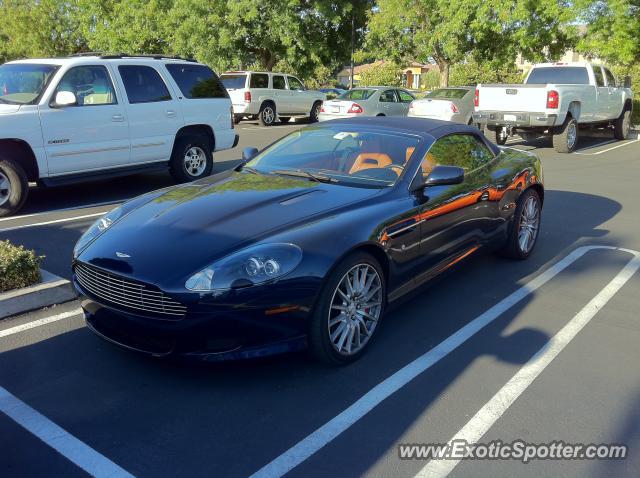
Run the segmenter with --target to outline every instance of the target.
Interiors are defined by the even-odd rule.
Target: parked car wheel
[[[16,162],[10,159],[6,159],[0,158],[0,217],[8,216],[17,212],[24,204],[27,198],[29,189],[27,176],[23,168]]]
[[[540,228],[542,203],[538,194],[534,189],[530,189],[521,195],[516,208],[505,246],[501,252],[506,256],[515,259],[526,259],[532,253],[537,241]]]
[[[287,117],[279,116],[280,121],[283,123],[288,123],[290,121],[291,117]]]
[[[240,122],[243,118],[242,116],[234,115],[234,124],[236,124],[240,123]]]
[[[384,311],[386,292],[383,272],[377,260],[370,255],[363,252],[357,252],[344,259],[334,270],[327,280],[318,299],[310,322],[309,345],[311,353],[318,359],[327,363],[337,365],[350,363],[361,356],[377,330]]]
[[[615,120],[614,125],[614,137],[619,140],[626,140],[629,135],[631,124],[631,111],[625,110],[619,118]]]
[[[212,149],[209,140],[206,138],[194,136],[195,137],[186,137],[178,140],[175,145],[170,163],[170,170],[173,177],[179,182],[190,182],[201,178],[210,175],[213,167]]]
[[[317,122],[321,111],[322,104],[323,103],[318,101],[314,103],[310,113],[310,121],[313,123]]]
[[[490,128],[485,126],[484,134],[492,143],[500,145],[504,145],[506,142],[508,136],[505,128],[500,126]]]
[[[570,153],[576,148],[578,141],[579,134],[578,133],[578,123],[574,118],[568,117],[563,126],[562,126],[559,131],[553,133],[553,144],[555,151],[562,153]]]
[[[273,125],[276,119],[276,115],[275,106],[271,103],[264,103],[261,107],[258,117],[260,125],[265,126],[269,126]]]

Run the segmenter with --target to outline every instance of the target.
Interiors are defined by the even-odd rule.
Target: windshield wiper
[[[286,170],[277,170],[271,171],[271,173],[281,175],[285,175],[299,177],[304,177],[316,182],[327,183],[335,183],[340,182],[335,178],[323,175],[319,175],[300,169],[288,169]]]

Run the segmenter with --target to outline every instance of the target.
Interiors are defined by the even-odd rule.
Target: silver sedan
[[[443,120],[466,124],[471,124],[472,120],[471,116],[474,108],[474,101],[475,87],[450,87],[438,89],[426,95],[425,98],[413,101],[410,106],[408,116]]]
[[[411,93],[405,90],[393,87],[374,87],[359,87],[348,91],[333,100],[324,101],[319,116],[319,122],[333,119],[364,116],[406,116],[409,109],[409,105],[415,98]]]

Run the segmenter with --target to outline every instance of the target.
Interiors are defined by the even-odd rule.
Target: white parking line
[[[606,149],[591,153],[581,152],[581,150],[574,151],[573,155],[574,154],[585,155],[598,155],[607,152],[636,143],[640,141],[640,136],[634,140],[627,141],[612,147]],[[616,141],[611,141],[597,146],[599,146],[613,142],[618,142]]]
[[[75,316],[83,313],[82,309],[78,308],[71,311],[66,312],[25,323],[17,326],[2,330],[0,330],[0,338],[6,337],[12,335],[41,326]]]
[[[0,410],[19,425],[33,434],[46,444],[94,477],[107,477],[111,478],[120,477],[133,477],[128,472],[72,435],[20,400],[5,389],[0,386]]]
[[[72,222],[84,219],[93,218],[97,217],[102,216],[109,211],[103,211],[103,212],[85,215],[77,216],[55,220],[48,221],[23,225],[0,229],[0,233],[18,230],[33,227],[43,226],[48,225],[68,222]]]
[[[584,246],[575,250],[541,274],[474,319],[442,342],[380,383],[342,412],[252,475],[252,478],[266,478],[281,477],[317,452],[349,428],[383,401],[441,360],[499,317],[505,312],[531,294],[588,252],[594,250],[619,250],[640,254],[636,252],[609,246]]]
[[[507,410],[541,373],[560,353],[607,303],[627,282],[640,267],[640,252],[626,250],[635,255],[607,286],[606,286],[566,325],[548,342],[497,392],[449,442],[450,445],[454,440],[464,440],[468,443],[476,443]],[[419,471],[415,478],[425,478],[446,477],[457,465],[460,460],[432,460]]]

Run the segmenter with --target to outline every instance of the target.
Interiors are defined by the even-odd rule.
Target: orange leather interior
[[[424,177],[426,178],[431,172],[435,167],[437,164],[432,154],[431,153],[427,153],[427,154],[421,165]]]
[[[381,153],[361,153],[355,160],[349,172],[350,174],[358,171],[367,169],[372,168],[382,168],[390,165],[393,163],[391,159],[388,155]]]
[[[409,147],[406,149],[405,162],[405,167],[408,162],[411,156],[415,150],[415,147]]]

